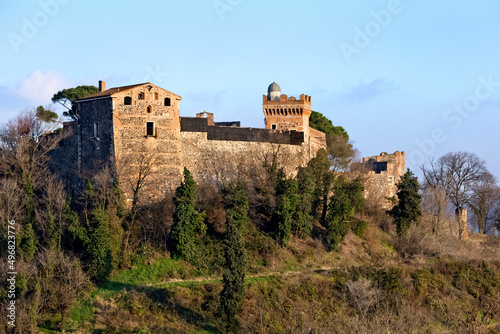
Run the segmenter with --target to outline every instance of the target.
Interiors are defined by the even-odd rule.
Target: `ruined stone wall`
[[[209,140],[206,132],[181,131],[182,159],[184,164],[192,173],[197,182],[208,182],[220,185],[228,182],[235,181],[240,177],[251,177],[254,173],[258,173],[265,162],[271,163],[273,156],[276,156],[279,166],[283,166],[288,176],[295,176],[299,166],[305,166],[308,161],[309,149],[306,143],[295,145],[266,142],[260,142],[225,140]]]
[[[362,168],[366,174],[365,181],[365,190],[364,194],[365,198],[370,196],[379,198],[384,207],[389,207],[389,202],[385,198],[392,197],[396,195],[397,188],[396,185],[399,181],[401,176],[405,173],[405,152],[396,151],[395,153],[389,154],[384,152],[377,156],[367,157],[363,158]]]

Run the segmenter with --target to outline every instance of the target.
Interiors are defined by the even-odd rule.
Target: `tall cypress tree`
[[[241,302],[244,297],[244,283],[246,263],[247,263],[242,235],[248,219],[248,200],[241,182],[236,185],[230,185],[224,189],[224,205],[226,212],[226,230],[224,240],[225,271],[223,275],[223,289],[220,294],[220,302],[219,313],[227,332],[232,333],[239,332],[239,323],[237,316],[241,311]]]
[[[276,188],[277,201],[275,210],[273,214],[272,219],[276,235],[276,238],[282,246],[286,245],[290,239],[291,235],[293,220],[299,203],[298,188],[298,184],[296,180],[292,179],[287,179],[285,175],[281,172]]]
[[[417,177],[416,178],[409,168],[406,173],[401,178],[397,185],[397,204],[390,210],[386,212],[393,218],[396,225],[398,235],[404,236],[409,228],[412,222],[418,223],[422,215],[421,202],[421,196],[419,192],[420,186]]]
[[[174,243],[174,250],[173,254],[174,258],[185,259],[189,261],[195,259],[196,237],[197,233],[203,236],[206,232],[206,226],[204,222],[205,215],[197,211],[195,207],[196,201],[196,184],[191,174],[187,168],[184,168],[184,180],[176,190],[174,199],[175,209],[173,216],[173,223],[171,236]]]

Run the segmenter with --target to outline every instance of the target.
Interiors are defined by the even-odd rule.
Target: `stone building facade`
[[[240,127],[240,122],[214,122],[213,113],[202,112],[193,117],[180,117],[180,96],[148,82],[134,85],[105,89],[105,82],[99,81],[99,92],[76,101],[73,106],[78,116],[77,121],[64,123],[64,132],[71,133],[62,143],[60,148],[55,152],[54,169],[74,186],[94,172],[106,165],[121,177],[120,182],[129,201],[132,197],[132,189],[138,178],[148,172],[148,182],[143,184],[143,192],[151,201],[160,198],[168,191],[178,186],[181,180],[183,167],[187,167],[197,180],[223,183],[235,179],[243,170],[251,170],[253,165],[260,165],[267,160],[278,155],[288,174],[294,174],[299,166],[304,166],[321,147],[326,147],[326,136],[322,132],[309,128],[309,117],[311,113],[311,97],[302,94],[299,100],[280,93],[277,83],[271,84],[263,103],[266,129]]]

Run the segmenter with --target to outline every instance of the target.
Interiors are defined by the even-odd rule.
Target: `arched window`
[[[276,115],[276,111],[277,110],[273,109],[273,115]]]
[[[154,94],[154,100],[158,100],[158,94],[156,91]]]
[[[138,96],[138,100],[144,100],[144,93],[142,92],[140,92]]]
[[[153,107],[149,106],[147,108],[147,113],[151,113],[152,112],[152,108]]]
[[[289,115],[288,114],[286,107],[285,110],[285,116]]]
[[[303,112],[303,108],[300,108],[300,113],[302,116]]]
[[[171,106],[171,99],[167,97],[167,98],[164,99],[164,106]]]
[[[280,115],[284,115],[283,110],[282,108],[280,111]]]
[[[124,96],[124,105],[132,105],[132,98],[130,96],[126,96],[125,98]]]

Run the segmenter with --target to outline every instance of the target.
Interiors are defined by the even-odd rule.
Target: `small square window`
[[[271,129],[276,130],[277,128],[277,124],[272,124],[271,127]]]

